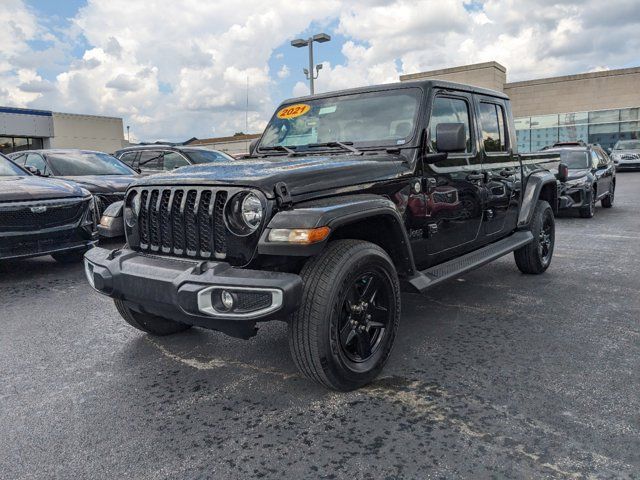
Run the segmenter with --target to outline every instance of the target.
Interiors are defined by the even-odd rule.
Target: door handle
[[[471,173],[466,176],[466,180],[471,181],[480,181],[485,179],[485,174],[481,173]]]

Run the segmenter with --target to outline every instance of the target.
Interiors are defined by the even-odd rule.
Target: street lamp
[[[306,39],[296,39],[291,41],[291,45],[296,48],[309,47],[309,68],[302,69],[306,77],[309,81],[310,89],[310,94],[314,95],[314,80],[318,78],[319,70],[322,69],[322,64],[316,65],[314,66],[313,51],[313,42],[324,43],[330,41],[331,37],[325,33],[320,33]],[[314,72],[314,68],[315,68],[315,75]]]

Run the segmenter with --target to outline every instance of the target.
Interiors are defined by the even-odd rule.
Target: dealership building
[[[62,113],[43,110],[39,110],[5,107],[0,106],[0,152],[5,153],[29,149],[54,148],[72,148],[87,149],[112,152],[125,146],[122,118]]]
[[[523,152],[535,151],[559,141],[573,141],[580,140],[590,143],[597,143],[606,148],[612,147],[619,139],[640,139],[640,68],[629,68],[515,82],[507,82],[507,69],[495,61],[478,64],[423,72],[401,76],[400,81],[407,81],[431,78],[469,84],[503,92],[511,98],[518,140],[518,151]]]

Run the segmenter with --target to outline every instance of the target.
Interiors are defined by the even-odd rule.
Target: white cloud
[[[289,67],[285,64],[286,65],[282,65],[281,69],[279,70],[277,74],[278,78],[283,79],[289,77],[290,73],[290,71]]]
[[[400,74],[492,60],[505,64],[511,80],[615,68],[640,62],[640,11],[635,0],[534,0],[485,0],[480,10],[467,11],[462,0],[312,0],[263,2],[258,0],[230,3],[223,0],[151,0],[143,2],[124,0],[90,0],[71,20],[71,26],[65,33],[38,22],[38,15],[19,0],[2,0],[0,15],[8,20],[0,31],[0,104],[48,108],[66,111],[123,116],[136,138],[151,140],[158,138],[179,139],[194,136],[223,135],[244,130],[248,78],[249,82],[249,131],[261,129],[279,98],[271,98],[275,87],[305,65],[283,64],[289,51],[273,53],[312,25],[347,38],[340,47],[344,62],[324,62],[316,87],[318,92],[397,80]],[[80,57],[69,61],[55,78],[43,78],[42,66],[63,61],[72,49],[85,44],[89,45]],[[307,95],[309,86],[301,79],[292,89],[292,95]],[[44,50],[34,50],[32,40],[44,40],[52,45]],[[275,58],[282,67],[271,71],[268,63]],[[336,36],[329,47],[338,48]]]

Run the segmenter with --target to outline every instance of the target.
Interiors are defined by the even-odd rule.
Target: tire
[[[612,208],[613,206],[615,195],[615,184],[613,183],[610,190],[609,194],[606,196],[601,200],[601,204],[603,208]]]
[[[328,388],[341,391],[353,390],[370,383],[379,373],[389,357],[398,328],[400,316],[400,286],[394,265],[386,252],[377,245],[362,240],[339,240],[331,243],[322,254],[307,261],[301,272],[304,287],[301,305],[289,322],[289,345],[294,362],[304,375]]]
[[[532,242],[514,252],[515,261],[517,266],[522,273],[529,274],[541,274],[549,267],[553,254],[555,239],[555,222],[553,212],[548,202],[542,200],[538,200],[531,222],[531,226],[530,230],[534,238]]]
[[[115,306],[122,317],[127,323],[137,329],[149,334],[157,336],[164,336],[184,331],[192,327],[189,325],[149,314],[144,314],[130,309],[122,300],[114,299]]]
[[[68,264],[82,262],[84,258],[84,255],[88,249],[84,248],[82,249],[69,251],[57,252],[50,255],[58,262],[64,264]]]
[[[587,205],[580,208],[579,213],[580,217],[585,218],[591,218],[595,215],[595,211],[596,197],[595,191],[592,190],[590,195],[589,202]]]

